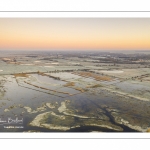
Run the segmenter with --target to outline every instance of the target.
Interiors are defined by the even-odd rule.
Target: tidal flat
[[[149,70],[145,68],[141,64],[141,69],[145,72],[140,74],[140,68],[136,68],[131,65],[131,68],[125,69],[128,66],[118,65],[114,70],[114,66],[109,64],[107,67],[102,62],[100,66],[98,66],[97,62],[90,61],[86,61],[77,57],[72,57],[72,63],[68,63],[71,57],[63,56],[69,60],[55,57],[49,61],[44,57],[48,58],[48,56],[42,56],[37,54],[37,57],[27,57],[18,55],[15,60],[18,62],[12,63],[10,57],[3,62],[3,58],[0,63],[0,132],[96,132],[149,132],[150,126],[150,101],[149,96],[150,89],[149,74]],[[8,118],[23,120],[20,125],[24,128],[5,128],[2,126],[19,125],[15,122],[11,123],[6,122]],[[131,73],[126,79],[123,74],[127,75],[130,69]],[[49,67],[45,67],[46,63]]]
[[[87,131],[98,130],[106,132],[124,132],[122,131],[129,132],[131,131],[136,132],[144,132],[148,129],[149,125],[150,104],[148,102],[139,100],[109,92],[101,87],[98,86],[86,88],[89,89],[83,92],[80,91],[76,94],[72,93],[72,91],[75,87],[75,85],[68,87],[67,93],[60,93],[60,89],[63,89],[63,85],[59,84],[59,80],[57,80],[56,84],[46,85],[49,83],[44,84],[46,79],[44,75],[44,81],[41,85],[37,87],[30,85],[23,81],[29,80],[36,76],[29,75],[28,77],[5,76],[3,84],[5,91],[3,96],[0,101],[1,101],[1,117],[6,118],[8,116],[21,118],[25,119],[23,123],[24,127],[23,129],[9,129],[9,131],[15,131],[24,132],[35,128],[39,132],[45,132],[57,131],[61,132]],[[38,84],[42,82],[37,79],[33,80],[33,82]],[[1,129],[1,131],[8,131],[8,129]],[[51,86],[57,87],[51,89]]]

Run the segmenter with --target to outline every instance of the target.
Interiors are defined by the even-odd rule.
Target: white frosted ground
[[[54,68],[54,66],[43,66],[45,67]]]
[[[70,63],[71,64],[75,64],[73,65],[77,64],[79,64],[81,63],[71,62]]]
[[[7,58],[3,58],[3,60],[12,60],[8,58]]]
[[[56,65],[60,63],[50,63]]]
[[[42,62],[40,61],[33,61],[36,63]]]
[[[20,64],[23,65],[30,65],[28,66],[33,65],[35,64],[33,64]]]
[[[123,73],[125,71],[119,70],[113,70],[111,71],[102,71],[100,72],[109,73]]]

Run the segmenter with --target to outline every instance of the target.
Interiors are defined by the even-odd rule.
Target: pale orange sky
[[[150,50],[150,18],[0,18],[0,50]]]

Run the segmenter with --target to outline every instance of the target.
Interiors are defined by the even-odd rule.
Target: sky
[[[0,50],[61,50],[69,50],[67,51],[75,50],[79,51],[80,50],[141,50],[150,50],[150,18],[0,18]]]

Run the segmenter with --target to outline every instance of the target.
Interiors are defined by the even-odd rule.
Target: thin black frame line
[[[1,12],[89,12],[93,13],[97,12],[95,13],[100,12],[109,12],[107,13],[112,12],[126,12],[124,13],[128,12],[131,13],[129,12],[133,12],[137,13],[135,12],[145,13],[150,12],[150,11],[0,11]]]

